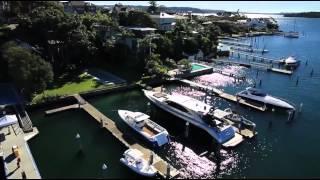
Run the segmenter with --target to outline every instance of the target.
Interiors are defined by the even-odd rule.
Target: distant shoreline
[[[312,18],[320,18],[320,12],[304,12],[302,13],[285,13],[283,14],[285,18],[286,17],[297,17]]]

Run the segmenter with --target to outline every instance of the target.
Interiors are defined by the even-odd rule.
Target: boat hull
[[[256,97],[245,96],[243,95],[237,94],[238,97],[248,100],[253,101],[255,102],[264,104],[270,107],[275,107],[287,110],[292,109],[296,109],[293,106],[283,101],[280,101],[284,103],[282,104],[278,104],[271,101],[268,101],[262,98]],[[270,95],[269,97],[271,97]]]
[[[124,158],[122,158],[121,157],[120,162],[129,168],[133,171],[140,175],[148,177],[152,177],[156,176],[157,172],[155,169],[151,169],[148,171],[143,171],[138,169],[134,166],[133,165],[129,165],[128,161]]]

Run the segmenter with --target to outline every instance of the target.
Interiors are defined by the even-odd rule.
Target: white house
[[[261,29],[266,28],[268,23],[273,23],[273,22],[266,18],[249,18],[245,20],[238,20],[237,23],[246,25],[246,26],[260,30],[258,29]]]
[[[217,47],[217,51],[225,52],[226,51],[230,51],[230,46],[220,43],[219,43]]]
[[[150,15],[150,16],[154,22],[156,22],[157,27],[159,30],[170,31],[168,30],[173,30],[175,23],[175,17],[174,15],[170,15],[164,12],[160,12],[160,14],[158,15]]]
[[[192,61],[199,60],[203,60],[204,56],[204,54],[202,50],[200,49],[199,48],[198,53],[194,54],[188,54],[184,52],[183,51],[183,55],[187,57],[188,60]]]

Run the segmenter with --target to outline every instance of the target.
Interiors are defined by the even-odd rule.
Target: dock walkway
[[[79,108],[79,104],[72,104],[74,105],[70,105],[54,109],[45,111],[46,116],[47,115],[50,115],[54,113],[65,111],[67,110]]]
[[[199,88],[208,92],[212,92],[220,97],[230,101],[234,102],[250,107],[261,111],[265,111],[266,110],[266,106],[260,106],[256,104],[254,104],[243,99],[239,98],[238,98],[235,96],[224,92],[220,90],[213,87],[210,87],[199,84],[185,79],[180,79],[179,81],[187,84],[193,87],[195,87]]]
[[[253,54],[246,53],[237,51],[232,50],[234,51],[231,51],[231,55],[238,54],[238,56],[241,55],[243,55],[247,57],[252,57],[254,59],[259,60],[259,58],[262,62],[273,63],[278,64],[283,62],[279,59],[272,58],[268,57],[260,56]]]
[[[144,155],[144,159],[149,159],[150,155],[152,151],[136,143],[132,136],[128,136],[128,135],[121,132],[113,121],[107,117],[88,102],[83,99],[80,95],[77,94],[73,96],[79,101],[77,102],[81,102],[80,108],[84,110],[90,115],[91,115],[100,125],[102,120],[103,124],[104,129],[105,128],[115,137],[127,147],[130,148],[135,148],[141,151]],[[156,154],[154,153],[153,165],[157,170],[159,175],[163,177],[167,177],[167,168],[169,164]],[[180,172],[171,166],[170,167],[170,178],[172,178],[178,175],[179,173]]]
[[[244,62],[236,61],[226,60],[216,59],[212,59],[213,61],[218,62],[224,63],[227,64],[234,64],[249,67],[254,67],[259,69],[263,69],[269,71],[271,71],[284,74],[291,75],[292,75],[293,71],[291,71],[283,69],[273,68],[274,67],[270,64],[261,63],[255,62]]]

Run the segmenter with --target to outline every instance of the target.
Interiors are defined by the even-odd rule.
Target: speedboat
[[[286,109],[295,109],[294,106],[283,100],[277,97],[272,96],[264,92],[260,89],[253,88],[251,87],[247,87],[246,90],[244,90],[236,94],[236,96],[242,98],[251,100],[262,103],[268,105],[270,105]]]
[[[147,90],[143,90],[146,97],[153,103],[160,108],[188,122],[206,131],[220,144],[225,147],[233,147],[237,145],[243,141],[243,137],[239,134],[235,132],[231,125],[225,123],[213,117],[211,113],[209,113],[213,111],[213,107],[202,102],[187,96],[181,95],[170,95],[162,92],[158,92]]]
[[[153,177],[157,174],[157,170],[155,169],[153,165],[149,164],[149,162],[143,158],[143,156],[142,152],[136,149],[129,149],[124,152],[123,157],[119,161],[128,167],[135,172],[143,176],[152,177]]]
[[[227,121],[231,121],[233,123],[239,123],[252,128],[256,127],[256,124],[240,115],[236,113],[229,108],[224,109],[226,110],[216,109],[213,112],[214,117],[215,117],[221,120]]]
[[[141,112],[134,112],[126,110],[118,110],[118,113],[122,120],[127,124],[133,129],[144,137],[151,143],[158,146],[161,146],[168,143],[170,141],[169,139],[169,135],[166,129],[162,127],[153,121],[149,119],[151,117]]]
[[[227,123],[234,126],[236,125],[240,128],[233,128],[242,135],[250,138],[257,134],[256,130],[255,132],[256,125],[255,123],[245,118],[237,113],[233,111],[229,108],[224,109],[226,110],[216,109],[212,113],[214,117]],[[247,133],[242,133],[241,129],[246,130]]]

